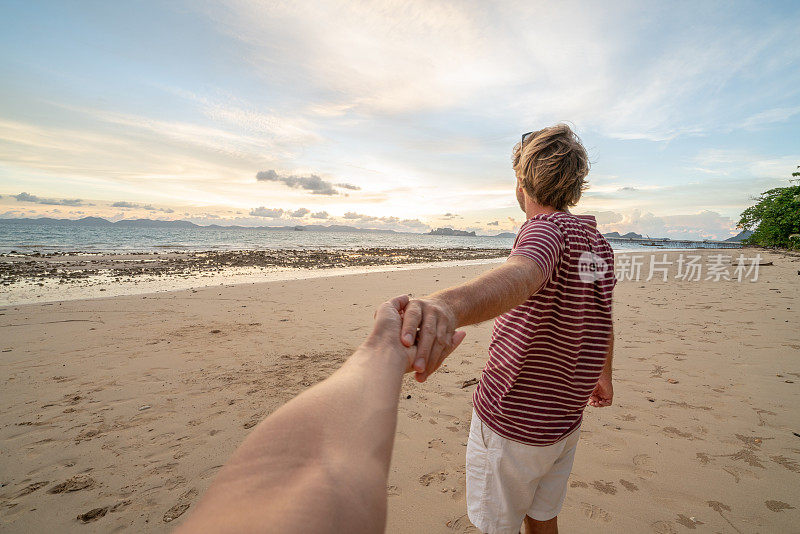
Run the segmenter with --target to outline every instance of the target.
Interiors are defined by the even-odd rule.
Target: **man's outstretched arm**
[[[382,305],[377,312],[374,330],[362,346],[329,378],[300,394],[268,417],[255,428],[227,463],[179,532],[237,533],[246,532],[317,532],[328,533],[351,532],[382,532],[385,524],[386,506],[386,484],[394,437],[402,375],[410,369],[417,347],[405,348],[399,341],[402,311],[409,301],[404,295]],[[464,332],[453,335],[453,351],[463,339]]]
[[[416,379],[421,382],[438,369],[448,352],[452,334],[456,328],[492,319],[523,303],[543,285],[545,276],[536,262],[524,256],[510,256],[505,263],[478,277],[463,284],[440,291],[423,298],[412,300],[406,308],[403,320],[402,339],[404,345],[411,346],[417,340],[418,349],[414,367]]]

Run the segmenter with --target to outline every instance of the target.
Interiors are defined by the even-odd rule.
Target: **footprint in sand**
[[[187,511],[190,506],[190,503],[178,503],[169,509],[164,515],[162,519],[166,524],[176,519],[182,515]]]
[[[575,479],[577,480],[572,480],[570,483],[570,488],[588,488],[588,484],[585,482]]]
[[[701,463],[701,464],[705,465],[709,464],[712,460],[708,453],[698,452],[696,453],[696,457]]]
[[[649,479],[653,477],[656,473],[651,464],[651,458],[646,454],[640,454],[633,457],[634,473],[641,478]]]
[[[14,495],[13,499],[15,499],[32,493],[45,486],[50,482],[47,481],[42,481],[33,483],[24,488]]]
[[[780,465],[786,469],[795,472],[800,472],[800,466],[797,462],[790,458],[782,456],[771,456],[770,459],[774,462]]]
[[[698,525],[702,525],[705,523],[693,517],[688,517],[682,514],[678,514],[678,518],[675,521],[679,524],[687,528],[688,529],[695,530]]]
[[[757,467],[762,469],[766,469],[757,456],[749,449],[742,449],[737,452],[729,455],[720,455],[718,456],[731,458],[734,460],[740,460],[744,462],[753,467]]]
[[[447,479],[448,472],[444,470],[438,470],[422,475],[419,479],[419,483],[424,486],[430,486],[434,481],[438,481],[443,482]]]
[[[191,501],[195,499],[198,494],[198,490],[192,488],[180,496],[177,503],[167,510],[162,518],[162,519],[166,524],[176,519],[188,510],[191,505]]]
[[[77,516],[77,519],[83,523],[88,523],[97,520],[106,515],[109,510],[109,507],[99,507],[101,508],[96,508],[84,513]]]
[[[89,489],[94,487],[97,483],[91,477],[84,475],[77,475],[51,488],[47,493],[54,494],[69,493],[85,489]]]
[[[781,501],[773,500],[765,500],[765,506],[770,510],[774,512],[781,512],[784,510],[794,509],[795,507]]]
[[[622,479],[620,479],[620,484],[627,490],[632,492],[634,491],[638,491],[638,486],[635,484],[629,481]]]
[[[477,528],[473,526],[468,517],[467,514],[465,514],[453,520],[447,521],[446,526],[458,532],[467,533],[471,534],[480,532]]]
[[[597,520],[605,522],[611,522],[612,516],[607,512],[601,508],[595,505],[590,503],[582,502],[580,506],[582,511],[586,517],[593,520]]]
[[[674,427],[664,427],[662,430],[666,433],[675,436],[683,438],[691,441],[696,440],[701,440],[703,439],[696,436],[689,432],[684,432]]]
[[[658,521],[651,524],[652,531],[658,534],[678,534],[677,530],[673,527],[671,523],[667,521]]]
[[[398,496],[400,495],[400,491],[397,485],[387,485],[386,488],[387,492],[387,496]]]
[[[591,485],[597,490],[601,492],[606,494],[613,495],[617,493],[617,489],[612,482],[607,482],[600,480],[595,480]]]

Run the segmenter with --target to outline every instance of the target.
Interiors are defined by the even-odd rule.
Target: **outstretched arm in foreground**
[[[422,382],[436,370],[450,351],[451,337],[456,328],[492,319],[523,303],[543,285],[545,277],[536,262],[524,256],[511,256],[505,263],[478,277],[463,284],[440,291],[423,298],[412,300],[405,310],[402,333],[402,341],[407,346],[411,346],[417,337],[418,351],[413,365],[416,380]]]
[[[232,456],[179,532],[225,533],[229,532],[334,533],[382,532],[385,526],[386,504],[386,484],[394,437],[402,375],[410,370],[417,347],[406,348],[400,343],[401,313],[409,301],[404,295],[382,305],[377,312],[373,332],[340,369],[327,379],[302,393],[261,422]],[[463,340],[464,332],[457,332],[453,337],[452,351]]]

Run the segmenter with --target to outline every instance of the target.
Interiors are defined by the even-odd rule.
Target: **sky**
[[[445,226],[488,234],[517,230],[525,217],[516,203],[510,151],[522,133],[564,121],[578,132],[591,158],[590,187],[573,212],[596,215],[601,231],[637,232],[655,237],[718,239],[735,235],[738,216],[761,191],[786,185],[800,162],[800,2],[550,2],[514,1],[258,2],[246,0],[146,2],[37,2],[4,0],[0,12],[0,217],[80,217],[185,219],[198,223],[256,225],[335,224],[418,232]]]

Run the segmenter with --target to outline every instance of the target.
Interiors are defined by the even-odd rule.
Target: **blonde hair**
[[[588,174],[590,165],[587,154],[579,138],[568,125],[561,123],[534,132],[524,139],[524,147],[521,141],[514,146],[512,158],[513,167],[527,193],[540,204],[562,210],[570,206],[575,206],[588,185],[585,179]]]

